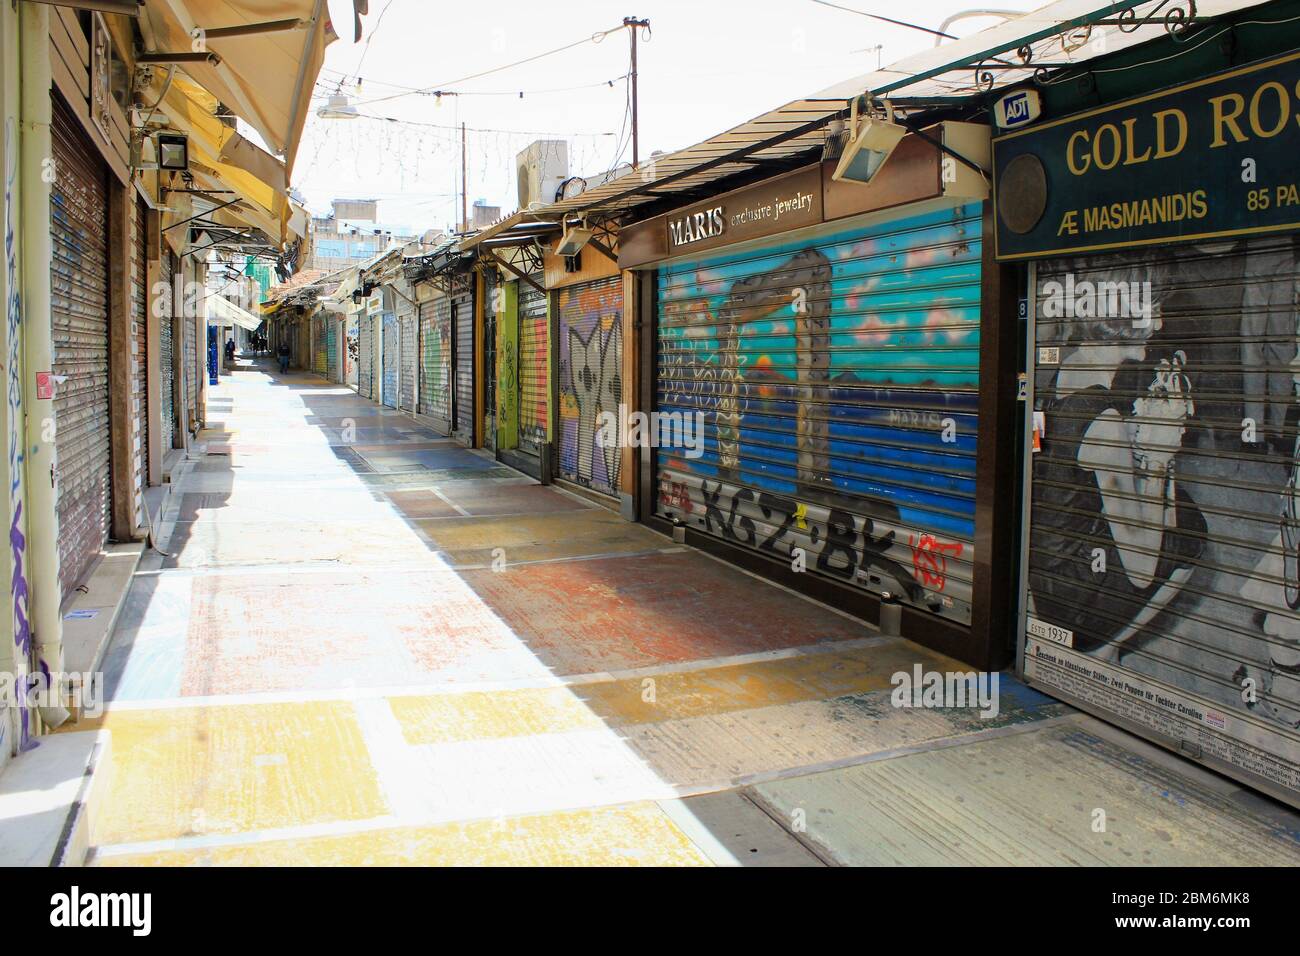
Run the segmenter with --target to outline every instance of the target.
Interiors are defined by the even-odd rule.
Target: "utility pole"
[[[462,140],[462,154],[461,209],[462,213],[461,228],[462,233],[468,231],[467,200],[467,162],[466,129],[465,123],[461,123]]]
[[[637,53],[637,44],[638,30],[643,28],[648,30],[650,26],[649,19],[638,19],[634,17],[625,17],[623,21],[624,26],[629,28],[630,34],[631,55],[630,62],[632,145],[632,164],[634,168],[639,168],[638,90]]]

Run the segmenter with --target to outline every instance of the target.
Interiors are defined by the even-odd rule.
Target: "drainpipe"
[[[40,3],[21,3],[21,138],[20,171],[21,182],[22,322],[26,449],[26,522],[28,531],[29,613],[38,668],[60,676],[63,670],[59,575],[58,526],[54,483],[55,449],[53,438],[54,406],[51,389],[43,399],[36,391],[36,375],[52,370],[51,266],[52,248],[49,225],[51,188],[45,171],[53,153],[51,130],[51,71],[48,6]],[[41,715],[47,725],[56,726],[68,718],[59,708],[42,708]]]

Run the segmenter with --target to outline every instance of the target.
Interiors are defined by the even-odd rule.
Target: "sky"
[[[644,161],[654,149],[671,153],[785,103],[934,45],[934,36],[807,0],[645,0],[623,3],[566,0],[558,4],[496,0],[449,3],[436,0],[371,0],[360,43],[353,42],[350,0],[328,0],[340,39],[328,48],[292,180],[314,214],[327,214],[333,198],[377,198],[381,223],[420,233],[429,228],[447,228],[460,217],[461,122],[466,126],[468,196],[511,211],[516,207],[515,156],[533,140],[557,138],[568,140],[570,175],[593,174],[631,160],[628,112],[629,36],[621,24],[626,15],[650,20],[650,36],[638,40],[640,154]],[[973,8],[956,0],[913,0],[906,4],[863,0],[836,0],[839,5],[936,29],[952,13]],[[323,119],[315,111],[336,91],[347,94],[364,118],[351,120]],[[963,37],[998,21],[985,16],[956,23],[947,31]],[[1042,0],[999,0],[998,9],[1028,10],[1042,5]],[[571,48],[477,78],[467,78],[572,44]],[[410,91],[436,89],[458,94],[439,97]]]

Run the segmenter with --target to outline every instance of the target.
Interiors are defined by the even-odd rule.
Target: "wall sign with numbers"
[[[1002,136],[994,141],[997,256],[1003,260],[1300,229],[1300,177],[1294,161],[1300,150],[1300,56],[1298,52]]]

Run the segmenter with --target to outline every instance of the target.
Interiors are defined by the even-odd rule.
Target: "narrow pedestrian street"
[[[639,864],[682,865],[1242,863],[1296,864],[1300,820],[1270,802],[1001,676],[1000,713],[890,706],[892,674],[964,667],[672,541],[573,494],[544,485],[310,373],[279,374],[246,358],[209,395],[209,425],[173,479],[156,550],[142,560],[106,657],[108,752],[91,818],[91,864]],[[1100,833],[1093,824],[1099,806],[1110,822]]]

